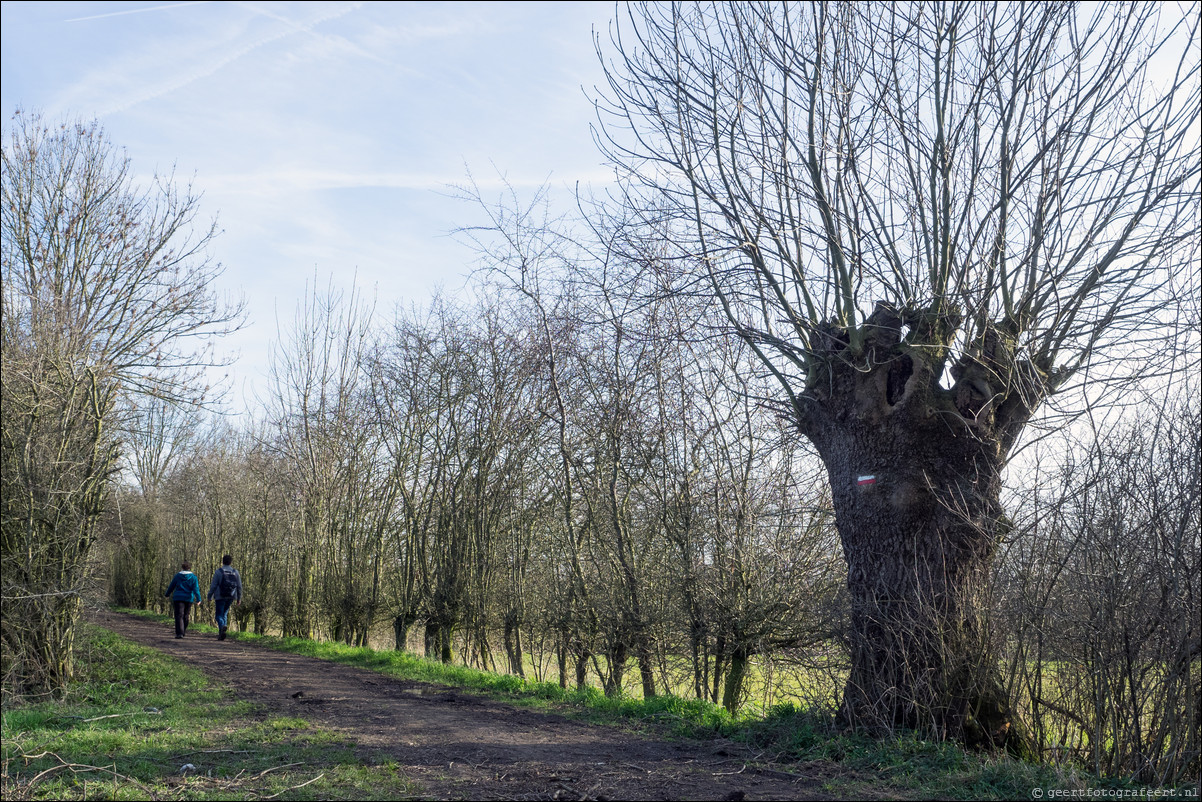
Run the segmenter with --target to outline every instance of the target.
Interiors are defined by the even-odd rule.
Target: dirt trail
[[[90,620],[136,642],[161,650],[205,671],[269,715],[297,715],[353,739],[361,756],[372,763],[394,760],[402,773],[423,786],[425,798],[486,800],[617,799],[772,800],[829,799],[818,779],[749,765],[753,756],[742,746],[725,741],[660,741],[507,705],[447,687],[391,678],[362,669],[276,651],[235,640],[217,641],[216,635],[195,633],[176,641],[171,625],[105,610],[91,613]]]

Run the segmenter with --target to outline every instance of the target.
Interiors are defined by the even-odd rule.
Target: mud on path
[[[160,650],[204,671],[239,697],[255,704],[265,716],[295,716],[316,723],[353,741],[361,758],[370,764],[394,760],[403,774],[424,788],[422,798],[486,800],[618,799],[769,800],[830,799],[817,778],[753,765],[754,756],[745,747],[726,741],[661,741],[508,705],[445,686],[395,679],[363,669],[282,652],[231,639],[219,643],[214,634],[192,632],[183,640],[175,640],[172,625],[108,611],[95,611],[88,619],[129,639]]]

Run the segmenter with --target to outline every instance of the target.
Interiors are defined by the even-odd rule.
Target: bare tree
[[[336,639],[366,639],[377,599],[383,522],[390,514],[395,494],[390,484],[380,482],[382,452],[372,439],[373,431],[365,417],[365,364],[370,346],[373,306],[354,288],[346,294],[331,284],[322,292],[315,285],[297,310],[295,322],[272,354],[273,387],[268,419],[277,432],[273,443],[292,472],[298,503],[297,515],[303,536],[294,541],[298,559],[293,592],[278,599],[289,607],[280,611],[289,623],[287,634],[310,637],[314,627],[313,612],[320,609]]]
[[[1159,4],[914,3],[891,6],[821,2],[812,4],[634,4],[611,35],[613,58],[603,56],[610,85],[598,103],[601,146],[621,172],[623,206],[675,245],[681,288],[709,293],[779,387],[779,407],[817,448],[829,476],[852,602],[852,667],[841,710],[846,721],[874,728],[912,725],[948,737],[1024,743],[1016,734],[980,612],[981,589],[1007,520],[999,500],[1003,466],[1038,408],[1055,395],[1083,388],[1096,400],[1107,384],[1155,368],[1160,328],[1177,314],[1167,277],[1196,260],[1200,173],[1195,129],[1199,115],[1198,18],[1196,5],[1181,19],[1162,18]]]
[[[547,621],[555,633],[560,687],[568,686],[568,662],[573,662],[576,688],[585,687],[589,660],[594,658],[599,621],[583,559],[590,540],[590,527],[585,525],[578,481],[582,443],[579,409],[572,402],[580,377],[571,364],[578,362],[582,303],[573,287],[563,280],[562,272],[570,271],[578,251],[551,222],[546,186],[527,203],[521,203],[514,188],[506,183],[503,199],[493,204],[484,199],[474,181],[461,189],[461,196],[484,210],[489,225],[460,232],[480,254],[485,275],[499,279],[502,290],[517,294],[530,308],[539,373],[546,392],[536,411],[551,428],[555,454],[544,470],[546,488],[558,520],[547,529],[556,534],[546,546],[545,560],[552,565],[553,580],[547,584],[554,600]]]
[[[238,307],[216,299],[212,284],[222,270],[206,253],[217,229],[212,225],[196,227],[199,199],[188,187],[180,191],[170,177],[156,177],[148,189],[134,184],[128,158],[115,149],[96,123],[47,124],[39,117],[18,112],[4,138],[2,229],[3,311],[2,338],[3,437],[3,628],[5,680],[35,691],[58,691],[70,677],[72,634],[97,520],[104,509],[119,451],[122,399],[141,394],[177,401],[198,401],[205,395],[196,372],[214,361],[198,342],[233,328],[241,314]]]
[[[1199,681],[1202,668],[1202,503],[1202,450],[1199,443],[1199,391],[1196,374],[1191,381],[1157,389],[1165,398],[1143,405],[1138,416],[1110,416],[1119,420],[1098,423],[1067,451],[1071,455],[1052,471],[1032,472],[1018,523],[1022,536],[1009,542],[999,563],[995,607],[1009,625],[1011,635],[1006,639],[1007,674],[1045,760],[1070,758],[1100,774],[1133,776],[1148,784],[1169,785],[1197,776],[1202,755],[1199,726]]]
[[[188,405],[179,405],[157,395],[129,398],[122,411],[125,433],[123,458],[138,484],[138,491],[119,491],[115,513],[108,515],[102,536],[109,549],[109,578],[111,599],[122,606],[147,607],[157,597],[156,588],[162,571],[171,568],[172,561],[166,553],[164,535],[167,509],[161,498],[161,490],[179,459],[192,451],[200,421],[197,410]],[[182,554],[175,562],[185,559],[194,560],[198,554]]]
[[[197,432],[200,421],[195,409],[175,404],[157,394],[131,399],[126,411],[127,431],[125,455],[133,472],[143,496],[149,499],[157,495],[167,474],[181,455],[188,452]]]

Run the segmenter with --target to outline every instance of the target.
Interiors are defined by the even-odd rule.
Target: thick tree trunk
[[[488,638],[488,633],[483,625],[478,625],[473,628],[474,633],[475,649],[478,653],[479,661],[481,670],[496,673],[496,662],[492,656],[492,648]]]
[[[604,684],[604,691],[606,696],[613,697],[621,696],[624,689],[624,679],[627,659],[629,655],[628,645],[623,640],[616,640],[608,650],[607,658],[609,672]]]
[[[503,639],[509,665],[509,672],[524,678],[523,652],[520,628],[521,622],[520,615],[513,609],[506,611],[503,622]]]
[[[394,649],[397,651],[406,651],[409,632],[410,629],[417,620],[417,616],[409,611],[404,611],[394,616],[393,620],[394,632]]]
[[[736,713],[742,701],[744,684],[749,660],[749,655],[745,649],[737,647],[730,657],[730,663],[723,689],[722,704],[725,709],[732,714]]]
[[[999,502],[1004,457],[1032,407],[1032,384],[1022,382],[1013,357],[998,338],[962,360],[950,371],[958,379],[950,389],[939,386],[943,362],[901,342],[902,319],[882,305],[867,323],[868,336],[861,353],[853,356],[843,333],[833,326],[815,336],[828,350],[826,368],[799,401],[796,415],[801,431],[816,446],[829,474],[838,529],[847,563],[852,610],[849,643],[852,663],[840,714],[847,724],[875,731],[914,727],[937,737],[996,744],[1020,739],[1007,709],[985,619],[984,603],[995,546],[1008,525]],[[906,325],[935,325],[915,316]],[[939,340],[927,330],[921,341]]]
[[[441,623],[433,619],[428,619],[425,623],[424,644],[424,656],[428,659],[434,659],[438,656],[441,646],[442,639],[441,632]]]
[[[652,656],[649,649],[640,649],[638,657],[638,663],[644,698],[651,698],[657,696],[656,686],[654,676],[654,666]]]
[[[592,652],[587,649],[581,648],[575,652],[575,687],[577,691],[583,691],[586,687],[587,683],[588,661],[592,656]]]
[[[724,657],[726,653],[726,640],[724,635],[718,635],[716,639],[714,651],[713,665],[712,686],[710,690],[710,701],[715,704],[718,704],[721,697],[720,693],[724,671]]]
[[[839,445],[823,450],[832,484],[837,523],[848,566],[848,585],[852,603],[851,670],[842,707],[846,721],[872,729],[900,727],[925,729],[940,737],[961,737],[971,715],[981,716],[980,705],[997,674],[982,616],[982,599],[1002,517],[997,503],[999,466],[983,458],[971,459],[929,432],[931,439],[920,443],[898,432],[865,430],[829,436]]]

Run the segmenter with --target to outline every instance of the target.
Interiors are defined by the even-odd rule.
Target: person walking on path
[[[164,595],[172,597],[175,623],[175,639],[183,639],[190,622],[191,607],[193,603],[200,604],[202,599],[198,578],[192,572],[190,562],[185,561],[181,563],[181,569],[172,579]]]
[[[218,568],[214,574],[208,594],[208,598],[215,601],[215,618],[219,629],[218,640],[225,640],[228,628],[228,611],[232,604],[236,603],[240,604],[242,593],[242,582],[238,571],[232,565],[232,556],[227,554],[222,557],[222,566]]]

